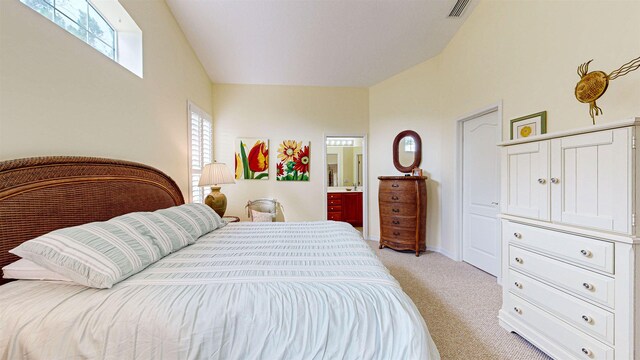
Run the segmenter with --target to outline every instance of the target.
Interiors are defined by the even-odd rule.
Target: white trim
[[[363,201],[363,237],[367,240],[369,232],[369,200],[368,193],[369,189],[368,178],[368,145],[367,134],[357,133],[346,134],[342,133],[337,134],[333,133],[324,133],[323,136],[323,213],[323,220],[327,220],[327,175],[327,138],[334,137],[343,137],[360,138],[362,139],[363,171],[363,183],[362,187],[363,189],[362,193]]]
[[[188,182],[188,196],[185,196],[185,203],[191,203],[192,201],[193,190],[192,183],[192,148],[192,144],[191,111],[196,112],[207,119],[211,124],[211,141],[213,142],[213,121],[211,116],[194,103],[188,99],[187,104],[187,142],[188,146],[187,150]],[[211,152],[210,157],[213,162],[213,143],[211,145]]]
[[[497,111],[498,119],[498,127],[499,139],[503,138],[503,104],[501,100],[493,104],[456,119],[455,121],[456,125],[454,181],[454,242],[458,247],[450,257],[457,261],[462,261],[463,257],[462,221],[463,201],[462,195],[463,191],[463,187],[462,176],[463,172],[462,168],[463,162],[463,131],[462,127],[464,122],[468,121],[493,112]],[[500,189],[500,159],[498,155],[498,173],[496,174],[498,181],[498,194],[501,194]],[[497,277],[498,283],[501,283],[501,271]],[[498,231],[497,237],[501,236],[501,231]],[[501,259],[500,254],[497,258]],[[501,251],[501,247],[497,250]]]

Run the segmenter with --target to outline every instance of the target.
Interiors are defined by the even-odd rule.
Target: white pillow
[[[2,268],[3,274],[3,278],[7,279],[30,280],[52,280],[73,282],[72,280],[62,275],[49,270],[25,259],[21,259]]]
[[[270,213],[261,212],[253,210],[251,210],[252,217],[252,221],[255,222],[272,222],[273,220],[273,215]]]

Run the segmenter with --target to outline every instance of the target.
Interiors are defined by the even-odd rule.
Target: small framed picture
[[[412,168],[412,176],[423,176],[423,172],[422,169],[418,168],[414,168],[413,170]]]
[[[547,111],[537,113],[517,118],[510,121],[510,135],[512,140],[524,138],[547,133]]]

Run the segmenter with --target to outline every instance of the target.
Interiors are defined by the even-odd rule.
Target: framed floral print
[[[310,155],[310,149],[309,151],[310,141],[283,140],[278,147],[277,155],[278,161],[276,165],[276,179],[279,181],[309,181]]]
[[[547,111],[537,113],[517,118],[510,121],[510,135],[512,140],[519,139],[546,133],[547,131]]]
[[[237,138],[235,145],[235,179],[242,179],[268,180],[269,172],[269,140],[257,138]]]

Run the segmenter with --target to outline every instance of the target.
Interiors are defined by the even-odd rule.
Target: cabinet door
[[[342,194],[342,220],[349,223],[354,226],[358,227],[362,226],[362,192],[355,192],[353,193],[346,193]]]
[[[556,222],[628,234],[631,234],[631,213],[632,199],[631,195],[632,159],[631,146],[632,128],[622,128],[553,139],[551,145],[551,178],[552,220]]]
[[[548,154],[549,150],[549,141],[540,141],[538,142],[528,143],[509,146],[504,148],[502,154],[503,191],[502,195],[503,203],[502,212],[508,214],[549,221],[549,184],[548,180],[549,166]]]

